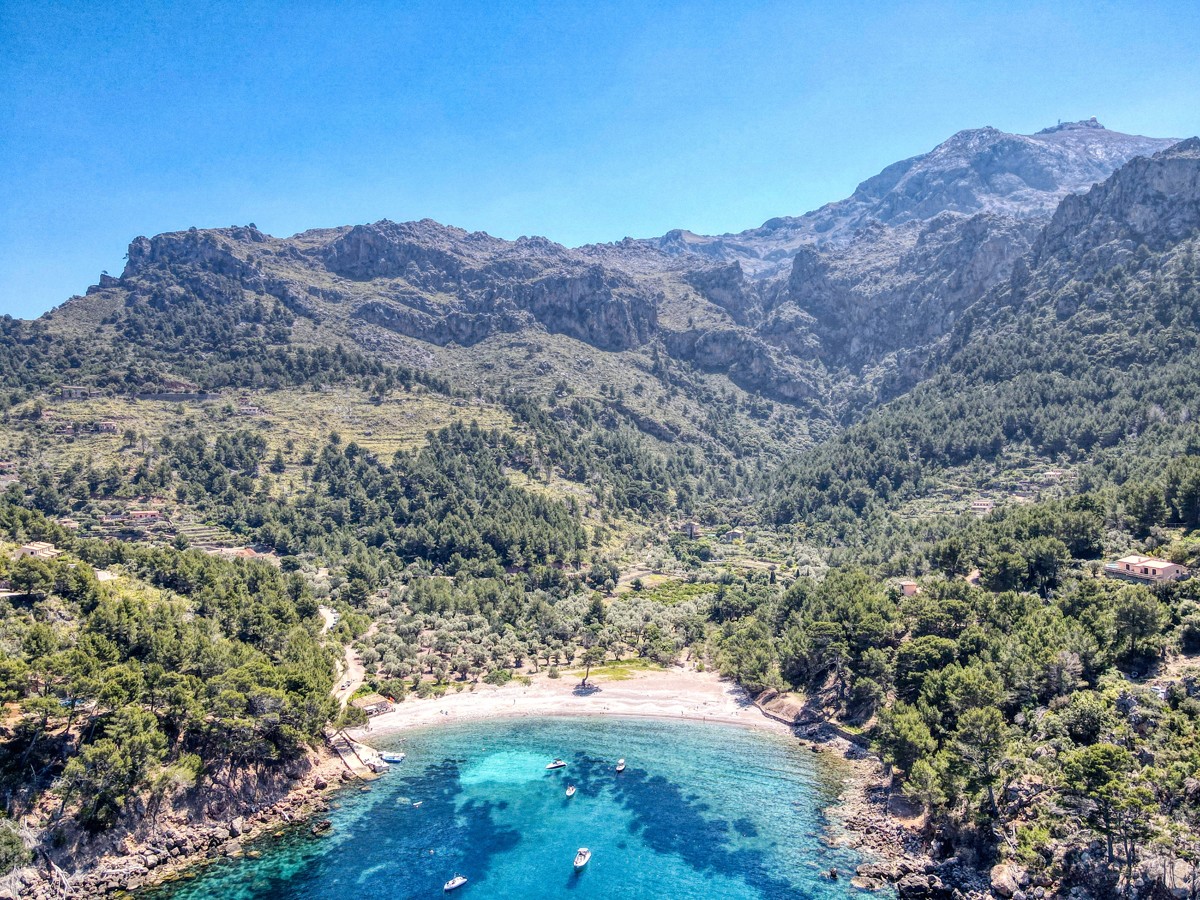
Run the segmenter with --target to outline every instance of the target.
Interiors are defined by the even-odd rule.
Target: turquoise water
[[[381,749],[403,749],[409,757],[364,792],[351,790],[337,796],[330,833],[317,839],[300,829],[256,845],[263,857],[215,862],[194,879],[139,895],[145,900],[366,900],[440,897],[444,883],[459,871],[470,879],[454,898],[511,898],[515,900],[614,898],[838,898],[857,893],[848,883],[858,859],[852,851],[824,846],[822,809],[835,801],[842,775],[828,761],[800,748],[792,738],[726,726],[655,720],[550,718],[479,723],[410,731],[375,741]],[[594,856],[581,874],[573,873],[573,857],[580,846],[590,847]],[[557,755],[569,762],[566,769],[548,772],[543,766]],[[837,882],[822,875],[833,866],[843,874]],[[627,758],[626,772],[614,772],[617,757]],[[574,798],[564,796],[567,784],[578,786]]]

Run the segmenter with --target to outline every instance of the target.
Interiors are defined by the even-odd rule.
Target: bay
[[[296,828],[282,838],[260,841],[261,858],[218,861],[193,878],[141,893],[144,900],[327,900],[424,898],[442,896],[442,885],[458,872],[470,879],[455,898],[626,898],[836,898],[858,893],[848,883],[859,857],[851,850],[826,846],[824,810],[836,801],[844,773],[840,763],[804,750],[791,736],[728,726],[665,719],[555,718],[500,720],[414,730],[372,740],[378,748],[402,750],[409,756],[363,792],[352,789],[337,794],[330,832],[320,838]],[[593,859],[580,874],[571,866],[578,847],[590,848]],[[567,761],[566,768],[547,772],[545,764],[557,756]],[[615,772],[617,758],[626,758],[626,772]],[[574,798],[564,794],[569,783],[578,788]],[[826,877],[831,867],[840,870],[839,880]]]

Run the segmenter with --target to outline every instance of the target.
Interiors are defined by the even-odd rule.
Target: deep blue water
[[[403,749],[409,757],[363,792],[352,789],[337,795],[330,833],[316,839],[300,828],[256,844],[263,857],[215,862],[196,878],[140,895],[146,900],[393,900],[441,897],[443,883],[459,871],[470,879],[454,898],[510,898],[514,900],[614,898],[841,898],[857,893],[848,883],[858,859],[852,851],[824,846],[822,812],[840,792],[841,775],[834,765],[783,736],[718,725],[654,720],[552,718],[478,723],[406,732],[376,741],[382,749]],[[581,874],[573,873],[572,859],[581,845],[592,849],[592,860]],[[569,762],[568,768],[548,773],[543,766],[557,755]],[[836,883],[822,875],[832,866],[843,874]],[[613,770],[618,757],[626,758],[627,770],[619,775]],[[578,786],[574,798],[564,796],[569,782]]]

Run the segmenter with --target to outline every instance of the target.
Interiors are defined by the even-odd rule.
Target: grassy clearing
[[[589,678],[609,682],[628,680],[634,677],[637,673],[651,671],[663,671],[665,667],[649,659],[635,657],[623,660],[609,660],[599,665],[592,666]],[[563,670],[564,674],[582,679],[586,670],[585,666]]]
[[[700,597],[714,594],[718,590],[718,585],[700,582],[694,583],[668,580],[664,579],[658,585],[642,592],[647,599],[666,605],[674,605]]]

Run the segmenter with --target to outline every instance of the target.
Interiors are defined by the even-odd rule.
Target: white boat
[[[576,788],[574,785],[570,785],[566,790],[566,795],[568,798],[573,796],[576,792]]]
[[[379,757],[385,762],[391,764],[403,762],[406,757],[406,754],[402,752],[380,752]]]
[[[460,874],[456,874],[452,879],[445,883],[444,887],[444,891],[448,892],[456,889],[466,884],[468,879]]]
[[[616,766],[616,772],[620,773],[624,771],[626,767],[625,759],[619,759],[619,760]]]
[[[561,758],[557,758],[551,763],[546,765],[545,769],[549,770],[561,768],[565,767],[566,763]]]
[[[591,857],[591,851],[585,847],[579,849],[574,860],[574,869],[578,871],[582,870],[587,864]]]

